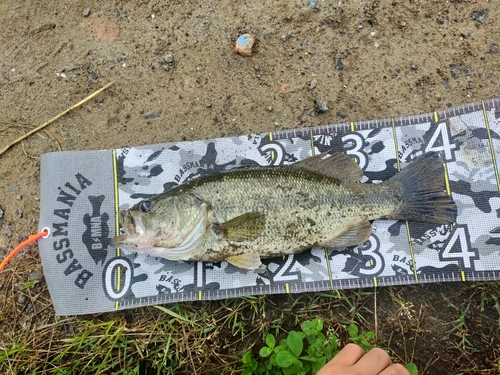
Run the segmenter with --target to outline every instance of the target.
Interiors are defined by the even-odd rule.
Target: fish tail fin
[[[434,152],[429,152],[418,157],[405,168],[388,180],[386,183],[400,193],[402,197],[401,202],[396,213],[390,216],[395,219],[442,224],[452,223],[456,220],[457,212],[457,208],[452,198],[446,192],[444,167],[438,153]]]

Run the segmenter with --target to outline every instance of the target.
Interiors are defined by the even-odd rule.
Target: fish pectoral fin
[[[329,151],[309,157],[292,165],[294,167],[307,169],[326,176],[332,178],[343,181],[359,181],[363,175],[363,171],[355,161],[347,155],[340,153],[334,153],[327,157]]]
[[[234,218],[224,223],[214,225],[214,229],[221,234],[228,242],[239,242],[252,241],[260,236],[265,226],[265,214],[260,212],[249,212]]]
[[[260,269],[260,268],[264,267],[262,263],[258,254],[251,252],[243,254],[228,257],[226,260],[233,265],[239,268],[250,270]]]
[[[371,224],[367,219],[357,224],[350,228],[345,232],[333,239],[319,246],[331,248],[342,249],[346,247],[360,244],[366,241],[370,236],[372,232],[372,228]]]

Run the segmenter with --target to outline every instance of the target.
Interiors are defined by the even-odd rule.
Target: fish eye
[[[140,210],[143,212],[149,212],[153,205],[154,204],[150,201],[143,201],[140,205]]]

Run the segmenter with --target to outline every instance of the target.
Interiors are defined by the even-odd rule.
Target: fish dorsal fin
[[[306,169],[342,181],[359,181],[363,175],[363,171],[355,161],[345,154],[339,153],[334,153],[327,157],[325,157],[328,153],[328,151],[320,154],[309,157],[292,165],[292,167]]]
[[[265,215],[260,212],[248,212],[223,223],[214,225],[214,229],[218,232],[220,232],[225,239],[230,242],[238,242],[253,241],[261,235],[265,225]]]
[[[260,258],[257,253],[251,252],[246,253],[229,257],[226,260],[233,265],[239,268],[250,270],[265,268],[261,262]]]
[[[366,241],[370,236],[372,232],[372,228],[371,223],[367,220],[365,220],[359,223],[358,223],[340,235],[324,243],[320,244],[320,246],[325,247],[336,249],[344,249],[345,247],[358,245]]]

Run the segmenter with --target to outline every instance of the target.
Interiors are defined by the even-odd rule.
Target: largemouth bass
[[[143,201],[120,213],[120,221],[124,234],[113,238],[110,244],[142,254],[174,260],[193,261],[227,261],[242,269],[256,269],[262,267],[261,259],[297,253],[315,247],[341,249],[362,243],[368,239],[372,231],[371,221],[380,218],[388,218],[440,224],[453,223],[456,218],[456,206],[445,190],[443,165],[437,153],[432,152],[419,156],[405,168],[390,179],[377,184],[358,183],[364,173],[350,157],[340,153],[316,155],[288,166],[253,168],[241,168],[193,180],[154,197]]]

